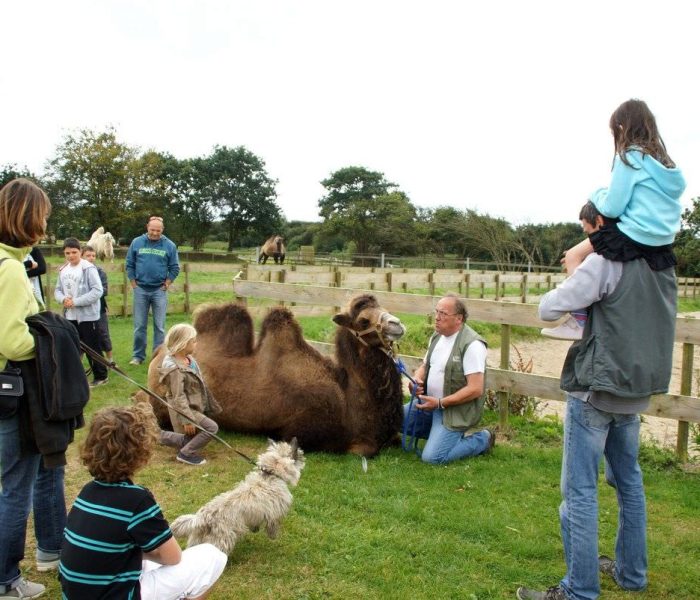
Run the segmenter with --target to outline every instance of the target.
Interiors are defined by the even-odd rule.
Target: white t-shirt
[[[64,295],[68,297],[75,298],[78,296],[79,285],[83,275],[83,270],[82,265],[79,263],[75,266],[68,264],[61,269],[60,274]],[[74,308],[67,308],[65,314],[65,318],[69,320],[77,320],[77,316]]]
[[[430,359],[428,378],[426,389],[427,395],[440,399],[444,396],[444,386],[445,368],[450,356],[459,331],[449,337],[441,336],[436,344]],[[463,371],[466,376],[473,373],[485,373],[487,350],[485,344],[478,339],[469,345],[463,357]],[[424,360],[428,357],[426,352]]]

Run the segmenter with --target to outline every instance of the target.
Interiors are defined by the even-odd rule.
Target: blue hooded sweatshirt
[[[650,246],[658,246],[672,244],[676,234],[680,230],[681,214],[680,198],[687,184],[679,168],[668,168],[649,155],[643,154],[640,150],[632,149],[625,154],[631,167],[622,162],[619,156],[615,157],[611,181],[609,187],[599,189],[591,195],[590,199],[600,213],[608,217],[620,219],[618,226],[620,231],[636,242]]]
[[[158,241],[151,241],[145,233],[133,240],[129,248],[126,259],[126,267],[128,279],[137,281],[139,287],[145,290],[152,291],[161,287],[167,279],[172,282],[177,276],[180,270],[177,250],[175,244],[163,235]]]

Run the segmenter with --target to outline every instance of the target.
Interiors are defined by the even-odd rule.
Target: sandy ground
[[[533,360],[533,373],[542,375],[559,376],[567,350],[571,342],[544,338],[531,342],[521,342],[515,345],[525,361]],[[642,437],[666,447],[675,449],[677,436],[677,421],[644,415],[642,426]],[[682,344],[676,344],[674,350],[674,361],[672,378],[670,388],[670,393],[680,393],[680,383]],[[549,400],[543,400],[539,406],[541,414],[554,414],[563,420],[564,410],[564,402]],[[693,392],[697,394],[697,386],[700,370],[700,347],[696,346],[694,355],[693,382]],[[488,365],[496,367],[500,364],[500,348],[488,350]],[[689,455],[694,456],[700,456],[700,448],[693,445],[692,436],[689,442]],[[517,356],[511,347],[511,361],[514,362]]]

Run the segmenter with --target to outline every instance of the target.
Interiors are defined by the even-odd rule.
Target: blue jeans
[[[598,471],[601,458],[606,457],[606,481],[616,489],[619,508],[617,536],[615,551],[617,584],[628,590],[642,590],[647,584],[646,513],[642,475],[638,460],[640,420],[638,415],[608,413],[597,409],[588,403],[567,394],[567,401],[561,483],[563,501],[560,506],[560,521],[567,571],[560,585],[573,600],[593,600],[600,596],[598,557]]]
[[[422,461],[433,464],[442,464],[466,457],[479,455],[486,451],[489,445],[490,433],[486,430],[465,436],[463,432],[450,430],[443,426],[442,420],[443,410],[437,409],[431,412],[422,411],[415,408],[415,402],[409,415],[409,404],[404,405],[404,420],[408,419],[407,428],[409,435],[413,430],[415,420],[415,437],[427,440],[421,455]]]
[[[165,326],[167,306],[167,293],[164,289],[146,290],[137,286],[133,291],[133,305],[134,339],[132,357],[143,361],[146,356],[148,319],[149,309],[152,309],[153,319],[153,353],[163,343],[165,335]]]
[[[39,552],[57,555],[60,551],[63,532],[66,521],[66,512],[64,492],[64,467],[45,469],[40,453],[30,453],[20,456],[19,418],[15,417],[0,421],[0,462],[2,491],[0,497],[0,592],[3,586],[10,587],[20,578],[19,563],[24,557],[27,520],[33,504],[35,535]]]

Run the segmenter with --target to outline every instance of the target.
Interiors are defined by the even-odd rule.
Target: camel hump
[[[248,356],[253,353],[254,330],[252,318],[245,308],[234,303],[219,305],[205,305],[197,309],[194,315],[193,324],[197,331],[198,337],[203,341],[206,337],[206,345],[210,347],[216,346],[218,350],[232,357],[241,356]]]

